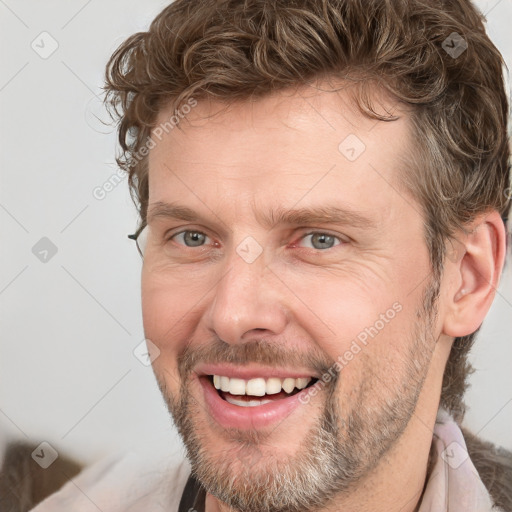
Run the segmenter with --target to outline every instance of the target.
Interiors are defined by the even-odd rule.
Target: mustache
[[[225,342],[219,338],[215,338],[211,342],[195,346],[189,343],[178,359],[178,367],[180,375],[184,382],[196,366],[201,363],[212,364],[228,363],[241,366],[252,363],[272,367],[298,367],[311,370],[311,374],[324,375],[336,362],[315,346],[303,354],[295,349],[290,349],[286,341],[272,341],[255,338],[246,342],[231,344]]]

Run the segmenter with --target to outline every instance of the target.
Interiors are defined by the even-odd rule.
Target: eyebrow
[[[302,208],[287,210],[280,208],[265,214],[261,213],[256,214],[257,219],[262,225],[268,229],[272,229],[280,224],[289,225],[305,225],[327,223],[350,225],[358,228],[367,229],[376,228],[376,222],[365,215],[361,212],[337,206],[330,206],[328,205],[315,208]],[[174,203],[168,203],[159,201],[152,204],[148,207],[147,222],[149,223],[158,218],[162,218],[180,220],[188,222],[211,220],[200,214],[188,207]]]
[[[314,208],[302,208],[287,210],[279,208],[266,214],[257,214],[258,220],[264,225],[269,228],[273,228],[279,224],[302,225],[328,223],[350,225],[361,228],[370,228],[375,226],[375,222],[371,219],[360,212],[338,206],[331,206],[328,205]]]
[[[187,207],[178,205],[174,203],[167,203],[158,201],[148,206],[147,221],[148,225],[153,220],[160,218],[166,218],[186,221],[191,222],[201,219],[201,216],[199,215],[193,210]]]

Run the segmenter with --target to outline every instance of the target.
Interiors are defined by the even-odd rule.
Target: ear
[[[446,301],[446,313],[443,324],[443,332],[449,336],[456,337],[464,336],[475,332],[481,325],[493,301],[499,281],[504,263],[506,250],[506,232],[504,224],[498,212],[493,211],[475,219],[465,232],[460,232],[456,237],[458,248],[458,256],[449,269],[452,278],[445,297]]]

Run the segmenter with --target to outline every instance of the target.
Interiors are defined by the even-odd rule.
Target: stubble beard
[[[412,417],[426,377],[435,344],[433,333],[438,290],[432,282],[425,294],[419,321],[407,341],[408,352],[404,357],[404,374],[392,388],[381,379],[367,362],[364,380],[351,404],[357,404],[344,413],[340,409],[338,400],[339,374],[323,388],[325,404],[315,424],[306,433],[295,456],[284,456],[263,437],[256,432],[233,431],[232,439],[233,448],[220,454],[212,453],[204,443],[204,428],[210,437],[215,433],[208,426],[204,409],[192,395],[188,384],[190,376],[182,373],[179,397],[175,398],[168,392],[164,379],[157,378],[162,393],[185,445],[193,473],[208,492],[237,512],[298,512],[322,510],[334,502],[335,498],[352,493],[402,435]],[[366,357],[363,352],[357,357]]]

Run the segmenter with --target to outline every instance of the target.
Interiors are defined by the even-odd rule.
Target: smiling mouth
[[[302,390],[312,386],[319,380],[311,377],[295,378],[253,378],[248,380],[217,375],[209,375],[208,378],[212,386],[216,389],[219,396],[225,401],[233,405],[244,407],[257,407],[293,396]]]

